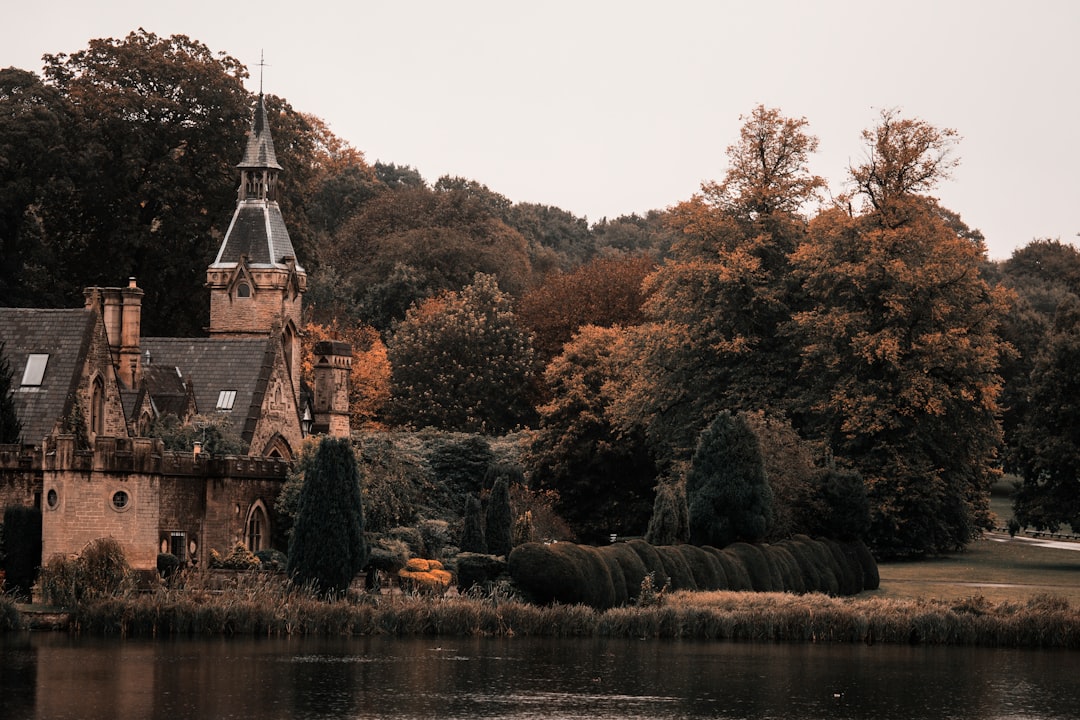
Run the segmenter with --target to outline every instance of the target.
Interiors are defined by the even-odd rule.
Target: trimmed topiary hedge
[[[819,592],[834,595],[852,595],[877,588],[879,580],[876,563],[864,543],[815,540],[803,535],[770,545],[736,543],[723,549],[690,545],[653,546],[640,540],[595,547],[564,543],[527,543],[514,548],[508,559],[509,573],[526,598],[537,603],[585,604],[600,610],[636,602],[644,578],[651,574],[654,588],[669,586],[673,590],[745,590],[800,593]]]

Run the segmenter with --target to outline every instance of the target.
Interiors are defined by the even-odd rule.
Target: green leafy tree
[[[1030,386],[1029,413],[1017,429],[1013,461],[1024,480],[1014,498],[1013,530],[1029,526],[1042,530],[1056,531],[1060,524],[1067,524],[1075,531],[1080,531],[1080,378],[1077,373],[1080,363],[1080,301],[1070,296],[1059,308],[1047,346],[1035,365]]]
[[[621,535],[642,535],[649,520],[656,472],[641,431],[620,432],[613,424],[608,412],[619,390],[619,379],[627,362],[621,329],[585,326],[544,371],[544,393],[550,400],[538,408],[540,418],[538,430],[531,445],[528,462],[534,487],[557,492],[557,509],[579,538],[587,542],[599,542],[613,533]]]
[[[879,556],[919,555],[959,550],[989,524],[989,485],[998,472],[1000,359],[1008,349],[998,338],[997,329],[1006,307],[1006,293],[989,286],[979,273],[985,253],[982,243],[956,231],[932,199],[920,194],[948,174],[953,133],[885,112],[877,129],[863,133],[868,145],[868,160],[851,171],[864,205],[858,214],[846,207],[829,208],[812,222],[809,237],[792,259],[808,308],[794,316],[792,326],[803,352],[797,411],[803,433],[828,445],[836,457],[863,475],[871,505],[870,543]]]
[[[499,290],[495,277],[477,273],[473,282],[459,293],[448,293],[411,309],[388,343],[388,358],[391,364],[391,400],[386,410],[390,418],[396,424],[496,434],[506,432],[527,422],[532,414],[528,392],[535,372],[534,353],[530,335],[521,328],[512,310],[509,296]]]
[[[14,68],[0,69],[0,165],[0,274],[0,306],[56,306],[62,303],[62,295],[57,293],[57,279],[50,271],[57,261],[43,226],[42,209],[48,207],[50,198],[67,198],[64,171],[68,149],[64,134],[67,124],[67,109],[58,90],[47,85],[34,73]]]
[[[21,441],[22,428],[16,412],[13,397],[14,388],[13,383],[13,369],[4,351],[6,343],[0,342],[0,444],[15,444]]]
[[[326,437],[321,441],[300,493],[298,509],[289,545],[287,572],[298,584],[309,584],[319,592],[330,596],[342,594],[367,563],[368,549],[364,534],[364,519],[361,495],[361,480],[353,448],[347,439]]]
[[[772,493],[765,475],[764,463],[757,438],[745,419],[725,411],[717,416],[702,433],[688,470],[686,480],[686,497],[688,506],[690,541],[695,544],[723,547],[735,541],[758,542],[765,538],[773,522]]]
[[[1015,355],[1005,358],[1001,370],[1003,389],[1000,403],[1003,409],[1002,423],[1006,447],[1005,468],[1007,472],[1020,472],[1015,463],[1018,451],[1018,430],[1033,410],[1030,403],[1032,372],[1044,349],[1049,343],[1057,309],[1070,299],[1080,299],[1080,250],[1057,240],[1036,240],[1014,251],[1009,259],[998,264],[995,279],[1017,295],[1001,325],[1000,335],[1016,349]]]
[[[64,132],[69,146],[65,166],[70,195],[42,208],[43,221],[57,261],[56,277],[76,299],[85,285],[113,285],[132,275],[150,290],[143,305],[143,329],[148,333],[198,334],[206,320],[208,299],[203,289],[206,262],[212,260],[216,242],[231,217],[237,179],[235,168],[251,115],[251,100],[241,84],[247,73],[239,62],[181,34],[164,38],[140,29],[123,39],[92,39],[87,48],[69,55],[45,55],[46,82],[62,96],[67,108]]]

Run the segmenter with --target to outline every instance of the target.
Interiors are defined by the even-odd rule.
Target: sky
[[[1069,0],[891,0],[703,0],[385,1],[238,1],[52,0],[5,10],[0,29],[0,68],[12,66],[41,73],[41,55],[77,52],[95,38],[121,38],[140,27],[160,35],[184,34],[248,65],[248,89],[259,91],[259,59],[264,56],[263,89],[328,122],[331,130],[374,161],[413,166],[430,183],[447,174],[477,181],[514,201],[554,205],[592,222],[669,207],[692,196],[705,181],[722,179],[743,119],[759,104],[805,120],[820,143],[810,169],[827,180],[832,193],[844,192],[849,168],[867,157],[862,131],[873,127],[884,109],[959,132],[959,166],[931,194],[985,235],[990,258],[1002,259],[1037,238],[1080,244],[1080,3]]]

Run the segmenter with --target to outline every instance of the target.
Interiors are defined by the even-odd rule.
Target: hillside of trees
[[[957,133],[887,109],[852,145],[860,158],[835,194],[807,168],[818,143],[808,122],[762,106],[750,109],[727,152],[728,172],[676,206],[593,223],[555,207],[514,202],[475,180],[448,176],[431,182],[409,167],[369,161],[317,118],[272,95],[265,98],[281,172],[280,204],[309,283],[305,306],[307,339],[341,338],[354,344],[351,409],[355,429],[463,432],[485,438],[513,435],[525,491],[547,499],[580,541],[645,534],[651,517],[701,483],[702,462],[717,463],[724,449],[701,450],[702,443],[738,435],[767,485],[746,495],[757,539],[777,540],[799,532],[859,535],[880,558],[955,552],[992,525],[989,486],[1005,471],[1023,478],[1016,497],[1017,527],[1080,526],[1080,252],[1056,239],[1034,240],[1000,263],[988,261],[982,235],[931,195],[958,161]],[[122,39],[93,40],[79,53],[45,56],[43,75],[12,67],[0,72],[0,306],[79,307],[87,285],[116,285],[133,276],[146,291],[142,326],[147,335],[197,336],[209,316],[204,274],[232,215],[242,150],[254,99],[242,86],[248,70],[237,60],[184,36],[161,37],[139,30]],[[476,498],[451,498],[463,514]],[[741,432],[716,431],[718,418]],[[728,487],[724,503],[740,502]]]

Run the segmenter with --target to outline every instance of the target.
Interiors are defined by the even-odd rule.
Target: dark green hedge
[[[653,546],[639,540],[598,547],[584,546],[571,543],[529,543],[516,547],[508,558],[509,571],[515,583],[530,600],[537,603],[585,604],[600,610],[634,602],[646,575],[652,573],[654,588],[669,585],[672,590],[742,590],[791,592],[795,593],[820,592],[832,595],[852,595],[877,588],[879,580],[876,563],[865,545],[858,541],[848,543],[798,536],[772,545],[755,545],[736,543],[723,549],[690,545]]]

